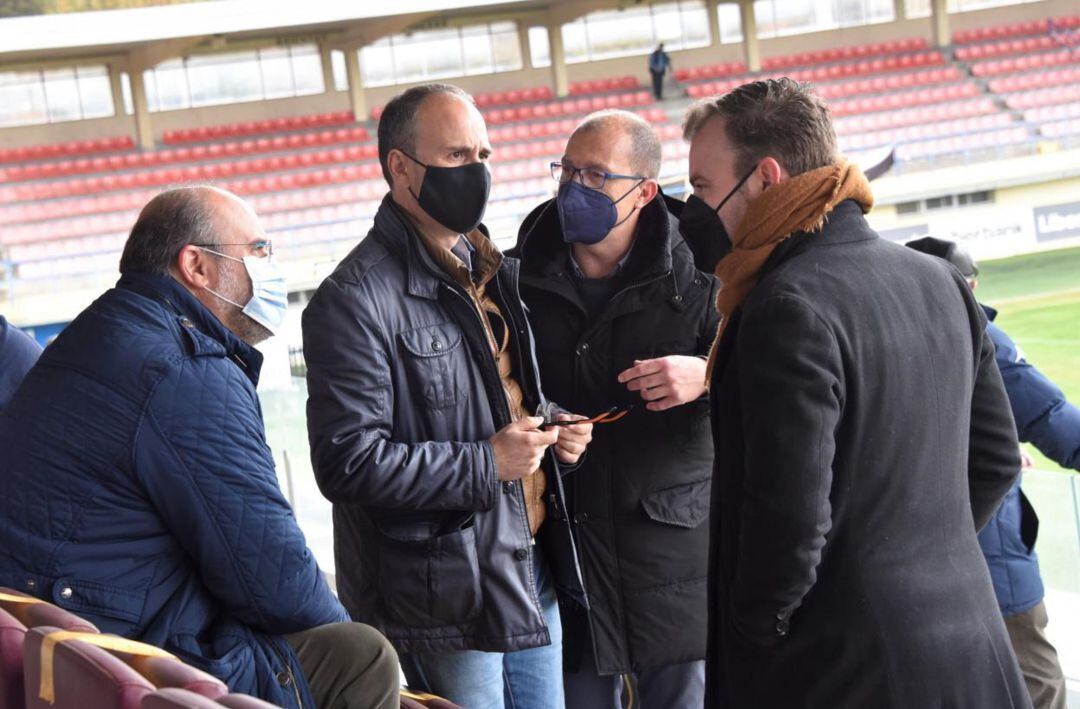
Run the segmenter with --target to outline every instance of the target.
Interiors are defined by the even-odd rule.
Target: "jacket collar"
[[[406,266],[407,292],[411,295],[432,300],[437,299],[439,283],[455,283],[452,278],[431,256],[421,242],[421,237],[402,208],[395,203],[389,192],[384,198],[374,218],[373,232],[383,245]],[[496,248],[491,243],[486,227],[481,224],[473,233],[467,236],[471,244],[487,257],[495,258],[489,253]],[[495,267],[500,270],[504,262]]]
[[[989,322],[993,322],[996,318],[999,312],[996,309],[984,304],[980,303],[980,306],[984,312]]]
[[[154,300],[166,306],[175,320],[187,334],[195,356],[215,356],[228,357],[238,364],[254,385],[257,385],[264,356],[256,349],[244,342],[231,331],[178,281],[171,277],[139,272],[123,274],[117,284],[118,289],[129,291]]]
[[[824,226],[817,232],[799,232],[780,244],[772,253],[762,268],[761,275],[768,273],[784,262],[805,251],[832,245],[868,241],[879,238],[866,221],[861,208],[853,199],[841,202],[828,214]]]

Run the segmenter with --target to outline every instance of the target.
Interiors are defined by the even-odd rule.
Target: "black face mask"
[[[404,155],[426,169],[419,195],[409,190],[420,206],[430,217],[449,230],[466,235],[479,225],[485,212],[491,184],[491,177],[486,163],[478,162],[452,167],[428,166],[402,150]]]
[[[695,266],[701,270],[710,273],[714,271],[717,264],[732,250],[732,242],[719,215],[719,211],[750,177],[756,171],[756,167],[743,177],[715,208],[710,207],[707,203],[695,195],[691,195],[687,200],[679,218],[679,230],[695,257]]]

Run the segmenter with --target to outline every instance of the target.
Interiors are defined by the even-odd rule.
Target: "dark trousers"
[[[400,673],[397,654],[387,639],[372,627],[358,623],[345,622],[325,625],[285,636],[296,654],[318,709],[399,709]]]
[[[664,72],[659,73],[650,71],[652,78],[654,96],[658,100],[662,99]]]
[[[1062,668],[1055,649],[1044,632],[1049,621],[1044,603],[1040,602],[1029,611],[1005,617],[1004,621],[1035,709],[1066,709],[1066,686]]]

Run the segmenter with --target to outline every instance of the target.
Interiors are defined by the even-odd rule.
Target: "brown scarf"
[[[796,232],[816,232],[822,228],[829,213],[842,201],[853,198],[866,214],[874,204],[869,183],[858,167],[841,157],[835,164],[810,171],[780,182],[768,188],[750,203],[732,238],[733,250],[717,266],[715,272],[722,284],[715,304],[721,315],[719,328],[709,355],[705,385],[711,382],[717,347],[731,314],[744,300],[757,282],[760,270],[776,247]]]

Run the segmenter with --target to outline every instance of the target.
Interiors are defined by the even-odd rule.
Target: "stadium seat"
[[[107,651],[79,640],[64,640],[54,645],[49,657],[43,658],[43,645],[48,634],[62,631],[54,627],[43,626],[27,631],[23,649],[26,709],[54,709],[58,707],[86,707],[96,709],[138,709],[144,697],[154,691],[153,685],[135,670]]]
[[[0,588],[0,608],[11,615],[28,628],[34,628],[40,626],[52,626],[65,630],[97,633],[98,629],[91,623],[78,616],[50,603],[8,588]]]
[[[0,709],[21,709],[24,705],[22,645],[27,631],[25,625],[8,612],[0,609]]]
[[[129,655],[121,652],[112,652],[157,688],[174,688],[186,690],[210,699],[216,699],[229,693],[225,684],[215,677],[173,658]]]

